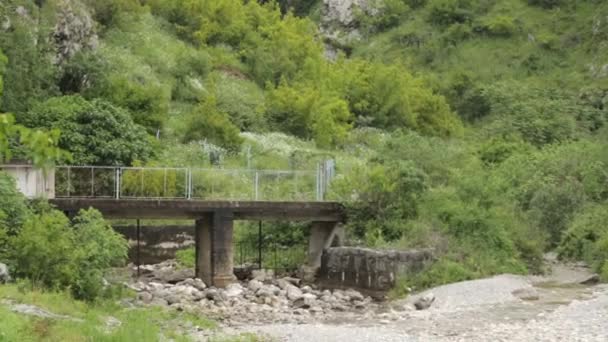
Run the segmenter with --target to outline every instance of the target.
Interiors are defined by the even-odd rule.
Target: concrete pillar
[[[196,253],[196,268],[195,275],[207,284],[219,287],[225,287],[236,280],[233,271],[233,213],[224,211],[211,213],[196,221],[195,231]]]
[[[321,267],[321,259],[324,249],[330,247],[334,239],[341,245],[343,241],[343,226],[335,222],[313,222],[310,234],[308,252],[308,263],[301,270],[301,276],[303,280],[312,282],[318,269]]]

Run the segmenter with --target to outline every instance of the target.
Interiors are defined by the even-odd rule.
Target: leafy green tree
[[[413,77],[409,72],[399,65],[388,65],[359,60],[345,61],[340,69],[343,73],[344,80],[340,82],[351,110],[356,117],[359,125],[389,129],[408,128],[427,134],[440,136],[459,135],[462,128],[459,120],[450,109],[443,97],[435,94],[427,88],[421,79]]]
[[[456,23],[463,23],[471,21],[473,16],[471,5],[471,0],[430,0],[427,6],[429,13],[429,21],[435,24],[442,25],[450,25]]]
[[[349,111],[347,102],[337,96],[305,84],[296,84],[293,88],[285,83],[281,83],[278,87],[270,92],[267,99],[267,114],[272,128],[290,133],[308,139],[314,139],[320,147],[328,147],[340,144],[344,139],[350,127],[349,123],[351,115]]]
[[[108,268],[116,266],[122,266],[127,259],[128,243],[121,235],[113,230],[109,223],[104,220],[100,212],[94,209],[81,210],[73,220],[74,240],[77,247],[75,259],[78,272],[75,283],[70,287],[76,298],[87,299],[91,300],[100,296],[103,290],[103,279],[104,273]]]
[[[186,122],[187,122],[184,134],[182,140],[184,143],[192,141],[199,141],[206,140],[212,143],[233,151],[238,149],[242,143],[242,139],[239,134],[239,130],[230,120],[226,113],[218,111],[215,96],[208,97],[188,115]]]
[[[77,299],[94,300],[102,295],[104,273],[110,266],[119,266],[126,260],[128,245],[124,238],[112,230],[108,223],[104,221],[100,213],[94,209],[82,210],[74,219],[73,227],[65,215],[59,211],[44,207],[41,212],[29,216],[25,221],[19,234],[10,238],[9,263],[13,269],[15,276],[29,278],[34,286],[55,289],[69,289]]]
[[[59,146],[72,154],[74,163],[81,165],[129,165],[136,160],[145,160],[152,156],[152,141],[143,128],[133,122],[127,112],[102,100],[96,100],[88,101],[79,96],[64,96],[50,99],[36,106],[20,119],[26,126],[47,129],[58,129],[65,133],[59,138]]]
[[[11,249],[9,262],[13,269],[16,277],[25,277],[31,280],[34,286],[58,289],[68,287],[73,281],[77,266],[74,262],[77,248],[75,244],[74,233],[69,224],[69,220],[60,211],[50,211],[52,212],[29,216],[26,220],[19,234],[10,240]]]
[[[160,85],[151,84],[132,79],[128,74],[111,74],[103,80],[99,86],[89,92],[88,97],[100,97],[105,99],[114,105],[128,110],[136,124],[140,125],[146,128],[150,134],[155,134],[162,129],[166,121],[168,114],[168,106],[170,94]]]
[[[11,31],[0,34],[0,48],[8,58],[8,62],[4,76],[4,91],[1,102],[0,112],[11,112],[17,114],[25,112],[36,102],[58,94],[56,83],[58,68],[52,64],[52,55],[48,52],[53,50],[49,45],[50,40],[45,38],[50,35],[50,25],[36,22],[30,17],[22,17],[12,12],[8,13],[11,23]],[[32,6],[32,10],[38,11],[40,10]]]

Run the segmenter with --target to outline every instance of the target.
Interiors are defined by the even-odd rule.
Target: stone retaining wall
[[[322,257],[322,264],[318,274],[317,281],[321,286],[328,288],[353,288],[376,297],[383,297],[395,284],[397,275],[417,272],[434,259],[431,250],[418,250],[398,251],[390,250],[384,251],[353,247],[332,247],[324,250]]]

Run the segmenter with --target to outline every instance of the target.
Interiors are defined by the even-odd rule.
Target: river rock
[[[597,274],[593,274],[586,278],[581,281],[580,280],[580,284],[585,285],[594,285],[599,283],[600,281],[600,276]]]
[[[525,287],[527,288],[523,288],[512,291],[512,295],[522,300],[528,301],[539,300],[539,295],[537,291],[532,287]]]
[[[433,293],[428,293],[417,299],[414,303],[415,308],[418,310],[424,310],[430,308],[430,307],[435,300],[435,297]]]
[[[250,280],[247,287],[251,292],[256,293],[260,288],[264,286],[264,284],[260,281],[255,279],[251,279],[253,280]]]
[[[147,304],[151,302],[153,298],[153,295],[150,293],[145,291],[137,294],[137,299]]]
[[[227,297],[232,298],[241,296],[244,292],[244,288],[238,283],[232,283],[234,284],[230,284],[226,287],[225,294]]]
[[[298,300],[298,299],[302,298],[303,294],[303,292],[298,288],[292,285],[290,285],[286,287],[286,294],[288,299],[292,301]]]

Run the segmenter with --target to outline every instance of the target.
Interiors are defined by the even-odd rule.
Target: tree
[[[79,96],[65,96],[50,99],[36,106],[20,119],[26,126],[46,129],[57,128],[64,132],[59,139],[59,146],[72,154],[74,163],[81,165],[129,165],[136,160],[145,160],[153,154],[150,138],[146,133],[144,128],[134,123],[127,112],[104,101],[99,99],[88,101]]]
[[[192,141],[198,141],[207,140],[212,143],[233,151],[238,149],[242,143],[242,139],[239,134],[239,130],[230,120],[227,114],[218,110],[215,97],[209,96],[194,109],[189,115],[187,119],[187,124],[182,141],[185,143]]]

